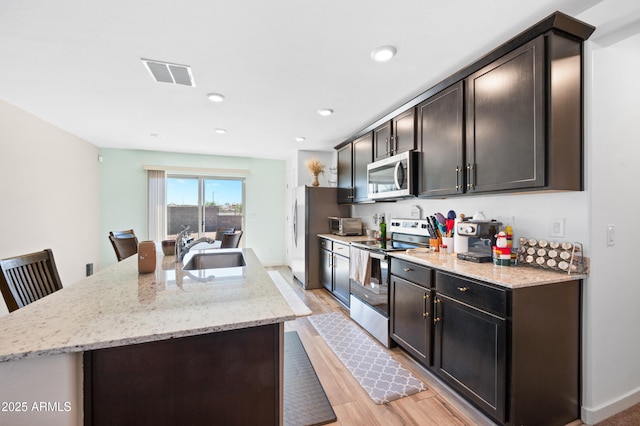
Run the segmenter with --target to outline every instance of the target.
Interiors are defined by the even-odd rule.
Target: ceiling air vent
[[[141,58],[147,69],[155,80],[159,82],[171,83],[195,87],[195,83],[193,77],[190,66],[170,63],[159,61]]]

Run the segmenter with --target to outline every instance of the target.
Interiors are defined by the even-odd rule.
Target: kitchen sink
[[[243,253],[239,251],[235,251],[233,252],[211,252],[194,254],[183,267],[184,270],[192,270],[213,269],[224,268],[241,267],[246,265],[245,259]]]

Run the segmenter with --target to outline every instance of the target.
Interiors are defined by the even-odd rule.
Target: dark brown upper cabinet
[[[350,204],[370,201],[368,197],[367,165],[372,162],[373,156],[373,134],[370,132],[353,141],[345,144],[337,148],[338,196],[338,203],[343,204]]]
[[[354,194],[353,202],[364,202],[369,201],[368,192],[367,165],[373,161],[373,134],[370,132],[357,139],[352,142],[353,158],[353,172]]]
[[[467,78],[466,152],[467,156],[467,192],[480,192],[518,189],[545,186],[545,107],[544,38],[540,36],[475,73]]]
[[[469,76],[466,80],[466,191],[470,193],[504,191],[549,190],[583,190],[582,117],[582,72],[581,43],[549,32],[523,45]]]
[[[373,130],[374,161],[389,157],[410,150],[415,149],[415,109],[412,108],[400,114]]]
[[[337,150],[337,171],[338,203],[343,204],[349,204],[353,202],[354,195],[353,174],[352,144],[348,143]]]
[[[463,82],[460,81],[431,97],[417,106],[417,143],[420,154],[419,183],[419,196],[436,197],[459,194],[464,192],[465,186],[464,135],[464,103]]]
[[[443,197],[461,194],[539,191],[578,191],[584,188],[583,118],[583,44],[596,28],[560,12],[555,12],[450,76],[354,135],[352,140],[372,133],[373,161],[416,148],[420,153],[420,186],[418,192],[420,197]],[[344,149],[343,143],[335,148]]]

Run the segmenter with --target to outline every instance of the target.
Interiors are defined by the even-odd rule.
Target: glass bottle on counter
[[[380,215],[380,225],[379,223],[380,230],[380,242],[381,248],[386,249],[386,226],[385,219],[384,215]]]

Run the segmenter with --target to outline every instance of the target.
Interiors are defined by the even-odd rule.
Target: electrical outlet
[[[551,222],[550,230],[549,235],[550,237],[563,238],[565,237],[565,223],[566,219],[564,218],[553,218]]]

